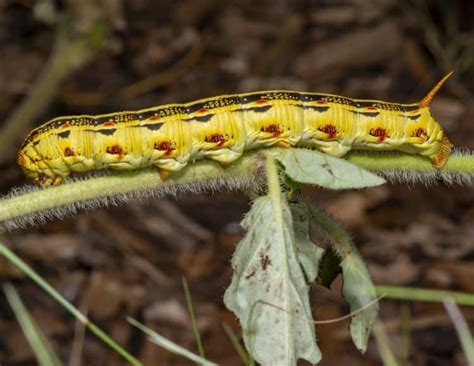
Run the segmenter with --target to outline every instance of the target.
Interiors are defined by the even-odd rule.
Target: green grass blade
[[[132,318],[127,317],[127,321],[136,327],[149,336],[151,341],[162,347],[168,351],[181,356],[199,364],[206,366],[216,366],[217,364],[195,354],[171,341],[167,339],[141,323]]]
[[[182,280],[182,284],[185,296],[187,306],[189,315],[191,320],[193,331],[196,341],[199,355],[203,358],[205,358],[205,353],[201,338],[197,324],[191,296],[189,288],[187,281],[183,275]]]
[[[372,330],[377,346],[378,351],[381,358],[384,366],[398,366],[398,363],[390,347],[389,340],[387,335],[380,320],[377,320],[373,325]]]
[[[21,327],[23,332],[27,339],[35,355],[39,365],[44,366],[59,366],[62,364],[35,322],[24,305],[14,287],[9,283],[3,284],[3,290],[8,302],[14,313]]]
[[[469,366],[474,366],[474,342],[473,338],[466,321],[463,316],[459,308],[456,304],[453,299],[445,298],[443,302],[446,309],[454,325],[462,346],[465,355]]]
[[[255,362],[252,357],[249,356],[249,355],[241,344],[238,338],[235,333],[227,323],[223,322],[222,326],[229,338],[234,348],[237,352],[244,365],[249,366],[254,366]]]
[[[377,285],[375,287],[378,295],[385,295],[386,298],[415,301],[442,302],[447,297],[451,298],[459,305],[474,306],[474,294],[458,292],[417,288],[396,286],[384,285]]]
[[[7,247],[4,244],[0,243],[0,254],[4,256],[13,264],[21,270],[34,282],[68,311],[80,321],[93,333],[100,339],[120,355],[132,365],[142,365],[141,362],[129,353],[122,347],[113,340],[103,331],[93,323],[59,293],[41,277],[27,264]]]

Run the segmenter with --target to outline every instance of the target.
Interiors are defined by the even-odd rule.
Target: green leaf
[[[315,280],[318,274],[320,261],[325,249],[316,246],[311,240],[309,236],[309,230],[311,217],[305,209],[300,204],[291,204],[290,207],[291,213],[293,220],[293,228],[298,260],[306,276],[308,284],[312,284]]]
[[[351,312],[355,311],[377,298],[376,291],[365,263],[357,251],[351,251],[351,253],[341,260],[341,264],[344,281],[342,292],[344,298],[349,303]],[[378,304],[374,304],[363,311],[356,314],[351,318],[350,329],[352,338],[355,345],[361,352],[365,352],[370,334],[371,327],[377,317],[378,311]]]
[[[311,215],[314,226],[320,233],[323,238],[329,243],[330,247],[339,258],[344,281],[342,295],[349,304],[352,313],[376,299],[376,291],[365,263],[351,239],[349,235],[339,223],[327,215],[324,211],[303,203],[301,205],[305,207]],[[365,352],[370,334],[371,327],[378,313],[378,304],[374,304],[364,310],[352,316],[350,326],[351,335],[354,343],[361,352]]]
[[[283,199],[277,202],[268,196],[257,199],[241,224],[248,232],[236,249],[232,262],[234,274],[231,284],[224,296],[225,305],[236,314],[240,321],[247,350],[256,361],[265,365],[296,365],[297,359],[301,358],[316,364],[321,358],[321,353],[317,346],[308,294],[309,286],[305,280],[305,275],[313,280],[317,270],[319,251],[308,249],[309,243],[303,234],[304,229],[301,220],[297,220],[297,235],[293,233],[292,215],[287,204]]]
[[[286,174],[292,179],[297,182],[318,185],[325,188],[334,189],[342,189],[361,188],[381,185],[385,183],[384,179],[376,175],[354,165],[344,160],[321,153],[317,151],[304,149],[286,149],[274,157],[284,166]]]

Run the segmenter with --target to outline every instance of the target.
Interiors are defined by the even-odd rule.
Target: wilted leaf
[[[352,313],[364,306],[376,299],[376,291],[366,265],[352,241],[349,235],[338,222],[329,217],[324,211],[303,203],[300,204],[311,214],[314,226],[329,243],[332,250],[336,253],[339,258],[344,281],[342,295],[349,304]],[[378,303],[373,305],[354,315],[351,319],[350,329],[352,338],[357,348],[362,352],[366,350],[371,327],[378,313]]]
[[[340,189],[361,188],[375,186],[385,183],[384,179],[374,174],[356,166],[342,159],[323,154],[317,151],[305,149],[286,149],[274,157],[284,166],[286,174],[295,181],[302,183],[312,184],[331,189]]]
[[[344,281],[342,292],[344,298],[349,303],[351,312],[353,312],[377,298],[375,288],[369,274],[365,263],[357,251],[351,251],[351,253],[341,260],[341,264]],[[375,304],[352,316],[350,327],[351,335],[354,343],[361,352],[365,352],[370,334],[371,327],[378,313],[378,305]]]
[[[306,281],[302,268],[311,281],[317,272],[318,250],[309,249],[309,243],[304,234],[304,225],[298,218],[296,231],[299,242],[296,244],[291,214],[285,201],[275,207],[270,197],[266,196],[256,199],[250,211],[242,222],[242,226],[249,232],[239,244],[232,260],[234,275],[230,286],[225,293],[224,301],[227,307],[237,315],[240,321],[247,350],[256,361],[265,365],[296,365],[297,359],[302,358],[312,363],[316,363],[322,358],[316,342],[314,325],[304,319],[312,319],[308,296],[309,286]]]

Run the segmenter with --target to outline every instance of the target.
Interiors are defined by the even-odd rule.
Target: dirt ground
[[[353,97],[415,103],[450,69],[456,74],[433,101],[433,112],[457,147],[474,148],[474,7],[472,1],[364,0],[267,1],[165,0],[90,0],[82,2],[53,1],[79,30],[92,20],[105,22],[106,45],[60,83],[53,98],[28,128],[61,114],[91,114],[146,107],[172,102],[183,102],[221,94],[267,89],[287,89],[333,93]],[[238,224],[249,207],[249,200],[243,192],[222,192],[153,200],[89,212],[3,235],[3,241],[105,330],[147,365],[186,365],[191,364],[155,346],[125,321],[126,316],[134,317],[181,345],[196,351],[181,284],[182,275],[188,279],[208,358],[225,366],[242,364],[221,325],[225,321],[239,333],[237,319],[223,306],[223,294],[231,279],[230,257],[243,232]],[[332,192],[307,188],[304,193],[312,202],[328,211],[345,224],[366,259],[375,283],[474,292],[474,191],[471,187],[389,184],[381,187],[359,191]],[[32,0],[0,0],[0,121],[5,121],[28,95],[35,80],[41,76],[55,40],[55,26],[38,18],[38,3]],[[400,349],[399,329],[402,313],[411,312],[408,365],[467,365],[454,329],[442,305],[422,302],[408,303],[383,299],[380,312],[395,352]],[[20,272],[2,260],[0,264],[0,280],[12,282],[63,361],[68,362],[75,339],[75,320]],[[382,364],[373,340],[364,356],[351,343],[347,322],[317,326],[319,344],[324,356],[321,365],[377,365]],[[0,296],[0,365],[35,365],[34,357],[4,297]],[[312,302],[316,319],[327,319],[349,313],[339,293],[340,279],[329,289],[313,286]],[[120,365],[126,363],[90,333],[85,335],[81,365]],[[16,165],[13,149],[2,156],[0,189],[3,194],[28,182]],[[474,308],[463,307],[463,316],[474,326]],[[19,146],[26,133],[24,128],[14,139],[13,146]]]

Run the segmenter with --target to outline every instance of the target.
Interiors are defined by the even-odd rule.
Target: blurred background
[[[293,89],[399,102],[417,102],[450,69],[456,72],[432,103],[433,112],[456,146],[474,149],[474,5],[472,1],[424,0],[301,0],[219,1],[215,0],[151,1],[100,0],[68,1],[0,0],[0,147],[1,191],[4,195],[14,187],[29,183],[15,163],[15,152],[29,129],[61,114],[90,114],[148,107],[171,102],[183,102],[221,94],[266,89]],[[196,350],[181,284],[182,275],[188,279],[207,357],[225,366],[242,364],[221,325],[225,321],[238,333],[240,328],[233,314],[224,308],[222,296],[231,279],[230,258],[243,233],[238,224],[249,207],[249,200],[243,192],[223,192],[183,196],[97,210],[3,235],[3,241],[107,332],[148,365],[186,365],[191,364],[158,348],[125,321],[126,316],[134,317],[182,346]],[[392,184],[361,191],[332,192],[305,188],[304,195],[345,224],[365,258],[375,283],[474,292],[474,192],[472,187]],[[466,365],[464,357],[452,324],[441,303],[407,303],[383,299],[380,313],[390,338],[392,348],[409,365]],[[63,361],[68,361],[75,341],[75,320],[16,269],[0,258],[0,280],[11,280]],[[350,341],[347,322],[316,326],[324,365],[377,365],[381,363],[376,345],[372,340],[366,355],[360,355]],[[5,298],[0,296],[0,362],[3,366],[37,364]],[[350,312],[339,294],[341,281],[337,278],[331,290],[316,286],[311,290],[315,319],[332,319]],[[84,339],[82,365],[122,365],[123,360],[88,332]],[[461,308],[472,329],[474,322],[474,308]],[[409,315],[410,332],[400,339],[400,326]]]

